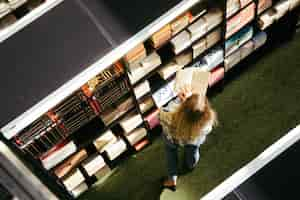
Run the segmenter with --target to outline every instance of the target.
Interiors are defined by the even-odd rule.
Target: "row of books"
[[[0,3],[0,30],[2,30],[16,22],[21,17],[19,14],[15,14],[15,10],[21,7],[27,11],[22,13],[27,13],[29,12],[43,3],[46,0],[1,0]]]
[[[227,10],[226,11],[226,18],[228,18],[232,16],[237,12],[246,6],[251,2],[253,1],[251,0],[227,0],[226,5]]]
[[[282,17],[288,12],[294,9],[298,6],[300,5],[300,0],[281,0],[278,2],[270,8],[265,12],[259,16],[258,23],[259,28],[262,30],[266,29],[268,27],[276,21],[280,19]]]

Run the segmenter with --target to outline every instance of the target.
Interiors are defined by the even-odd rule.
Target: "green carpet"
[[[256,61],[251,61],[251,64],[239,67],[244,69],[232,73],[229,77],[222,92],[218,93],[210,99],[219,116],[220,126],[209,136],[205,144],[201,146],[201,159],[199,165],[192,173],[179,177],[178,188],[176,192],[164,191],[160,189],[159,179],[166,174],[163,144],[160,138],[155,139],[152,145],[122,162],[104,183],[94,187],[79,198],[83,200],[99,199],[112,200],[155,200],[159,199],[168,200],[197,200],[212,189],[237,170],[250,161],[270,145],[299,123],[300,119],[300,108],[299,104],[300,94],[300,55],[300,37],[299,33],[291,40],[283,43],[280,47],[270,50],[261,51],[262,56],[258,55]]]

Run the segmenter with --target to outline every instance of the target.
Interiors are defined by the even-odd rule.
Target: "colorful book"
[[[159,110],[157,109],[153,111],[145,117],[145,120],[148,124],[150,129],[152,129],[159,125],[160,124],[159,115]]]
[[[113,134],[111,130],[108,130],[104,133],[93,142],[93,143],[97,150],[101,153],[104,151],[104,147],[109,144],[112,143],[118,142],[117,141],[117,137]]]
[[[158,48],[167,42],[172,36],[172,29],[170,25],[171,24],[168,24],[161,29],[155,33],[150,37],[150,41],[152,45],[154,48]]]
[[[77,151],[77,148],[74,142],[72,141],[68,143],[62,143],[57,145],[50,150],[44,155],[40,157],[40,159],[44,168],[48,170],[52,168],[65,159]]]
[[[133,63],[138,62],[145,58],[147,55],[146,50],[143,43],[142,43],[138,45],[127,53],[124,57],[124,59],[123,59],[126,64],[129,65]]]
[[[124,131],[125,133],[129,133],[130,132],[140,125],[141,123],[142,125],[143,121],[142,116],[138,113],[133,112],[129,114],[126,117],[120,121],[120,125]]]
[[[78,168],[76,168],[65,177],[62,180],[63,183],[67,189],[67,190],[71,191],[77,187],[78,186],[85,181],[85,179],[83,175]]]
[[[237,14],[228,20],[226,24],[226,38],[228,38],[238,31],[248,23],[255,18],[255,3],[252,3],[243,9]]]
[[[100,155],[94,155],[90,157],[87,160],[82,163],[82,166],[85,170],[89,176],[91,176],[98,172],[102,167],[103,169],[106,165],[106,164],[102,156]]]
[[[231,37],[225,42],[225,56],[227,56],[229,55],[236,50],[246,42],[252,38],[253,36],[254,31],[252,26],[247,26],[245,27]]]
[[[54,173],[60,178],[61,178],[67,174],[76,167],[82,161],[86,159],[88,155],[86,150],[84,149],[81,150],[70,157],[66,160],[60,165],[58,166],[54,169]]]
[[[212,71],[211,72],[209,78],[209,87],[211,87],[217,83],[224,78],[225,71],[224,67],[218,67],[216,68]]]
[[[125,134],[125,136],[128,140],[131,145],[133,146],[145,137],[146,137],[147,133],[147,130],[144,128],[138,128],[129,133]]]
[[[173,36],[178,33],[186,27],[188,26],[192,17],[192,14],[189,12],[186,13],[178,17],[170,24],[172,33]]]
[[[150,87],[149,81],[147,80],[145,80],[145,81],[141,83],[134,88],[134,92],[137,99],[141,98],[142,97],[146,94],[150,92],[151,88]]]

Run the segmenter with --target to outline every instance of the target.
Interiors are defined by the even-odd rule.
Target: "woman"
[[[178,146],[184,146],[184,165],[187,170],[192,170],[198,162],[200,157],[199,150],[200,145],[205,141],[206,137],[212,130],[213,126],[217,125],[217,117],[215,111],[211,107],[206,97],[204,100],[198,94],[191,94],[186,88],[180,92],[179,97],[165,108],[160,110],[160,119],[163,129],[163,138],[165,145],[167,164],[168,178],[163,181],[163,187],[168,188],[174,191],[176,190],[177,172],[177,162],[178,158],[177,153]]]

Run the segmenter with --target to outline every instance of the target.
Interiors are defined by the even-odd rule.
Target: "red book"
[[[145,119],[147,122],[150,128],[151,129],[152,129],[159,125],[160,124],[159,115],[159,110],[157,110],[159,109],[155,110],[149,114],[149,115],[145,117]]]
[[[218,67],[216,68],[212,71],[211,72],[209,79],[209,87],[211,87],[224,78],[224,75],[225,71],[223,67]]]

